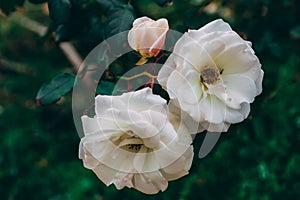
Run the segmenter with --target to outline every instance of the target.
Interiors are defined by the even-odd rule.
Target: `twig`
[[[47,33],[48,27],[41,24],[29,18],[28,17],[16,12],[14,12],[9,18],[12,22],[16,23],[26,28],[27,29],[32,31],[36,33],[40,36],[42,37],[43,36]]]
[[[0,69],[3,69],[13,71],[19,73],[21,73],[29,75],[34,75],[34,71],[32,69],[25,65],[20,63],[9,61],[6,60],[2,58],[0,58]]]
[[[10,18],[13,22],[18,24],[29,30],[34,32],[40,36],[42,37],[43,36],[47,33],[48,27],[45,26],[36,21],[33,20],[19,13],[16,12],[10,16]],[[82,58],[81,57],[72,43],[68,42],[63,42],[59,44],[59,47],[73,66],[75,72],[79,72],[78,71],[82,62]]]
[[[123,77],[117,77],[120,79],[125,80],[129,81],[127,80],[132,80],[139,77],[143,76],[147,76],[151,78],[155,78],[158,77],[151,74],[148,72],[145,71],[139,74],[137,74],[135,75],[130,77],[126,77],[122,76]]]
[[[73,66],[75,71],[78,72],[82,63],[83,62],[81,57],[77,51],[72,43],[68,42],[61,42],[59,45],[60,48],[68,59]]]

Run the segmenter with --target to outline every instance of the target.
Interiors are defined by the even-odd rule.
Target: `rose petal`
[[[240,104],[244,102],[251,103],[254,101],[254,97],[256,96],[257,92],[256,86],[254,81],[248,77],[247,76],[239,75],[240,74],[235,75],[231,74],[233,75],[224,75],[222,76],[225,86],[226,84],[226,89],[228,96],[226,103],[232,101],[233,99]]]
[[[159,192],[159,191],[163,191],[167,188],[168,184],[168,183],[166,180],[159,171],[156,172],[140,174],[136,174],[134,177],[134,179],[135,187],[142,192],[148,194],[155,194]]]

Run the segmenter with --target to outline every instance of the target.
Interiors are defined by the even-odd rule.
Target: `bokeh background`
[[[74,73],[74,67],[54,41],[51,27],[55,26],[49,16],[46,4],[33,5],[25,0],[25,4],[7,16],[0,12],[0,199],[47,199],[51,200],[74,199],[83,199],[106,200],[160,199],[164,200],[173,199],[187,200],[194,199],[249,199],[253,200],[284,199],[300,199],[300,193],[300,47],[300,0],[219,0],[215,1],[193,0],[174,0],[172,6],[163,8],[149,0],[132,2],[137,17],[146,15],[154,19],[163,17],[167,18],[172,29],[184,31],[188,28],[197,29],[214,19],[221,18],[230,23],[233,29],[246,39],[252,41],[254,49],[262,64],[265,75],[263,86],[263,92],[252,105],[251,113],[247,120],[239,124],[232,125],[228,132],[223,134],[212,152],[203,159],[198,159],[197,155],[203,136],[198,136],[194,142],[196,155],[189,175],[175,181],[170,182],[167,190],[156,195],[148,196],[132,189],[116,190],[114,186],[107,187],[89,170],[85,169],[78,157],[78,145],[80,140],[73,123],[70,93],[55,104],[47,106],[40,106],[35,102],[35,97],[42,83],[47,82],[58,73]],[[83,57],[93,48],[93,42],[97,41],[97,32],[94,39],[85,35],[78,35],[71,41]],[[96,26],[95,30],[100,32],[101,28]],[[0,0],[0,5],[6,3]]]

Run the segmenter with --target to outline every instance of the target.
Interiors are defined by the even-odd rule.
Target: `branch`
[[[28,17],[16,12],[14,12],[9,18],[12,22],[16,23],[31,31],[36,33],[40,36],[42,37],[43,36],[47,33],[48,27],[41,24],[29,18]]]
[[[0,57],[0,69],[2,69],[12,71],[19,73],[21,73],[29,75],[34,75],[34,71],[29,67],[23,64],[16,62],[9,61],[4,59]]]
[[[36,21],[33,20],[19,13],[16,12],[10,16],[10,20],[29,30],[34,32],[40,36],[42,37],[43,36],[47,33],[48,27],[45,26]],[[73,66],[75,72],[79,72],[78,71],[82,62],[82,58],[81,57],[72,43],[68,42],[60,42],[59,47],[63,52],[69,61]]]
[[[81,65],[83,61],[81,57],[72,43],[68,42],[61,42],[59,45],[60,48],[63,52],[72,65],[73,65],[75,72],[78,72]]]

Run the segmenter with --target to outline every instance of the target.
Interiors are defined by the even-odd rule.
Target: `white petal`
[[[159,171],[156,171],[156,172],[140,174],[136,174],[134,177],[134,179],[135,187],[140,191],[147,194],[155,194],[159,192],[159,191],[163,191],[168,187],[168,183],[166,180]]]
[[[134,174],[132,173],[125,173],[118,171],[115,176],[113,182],[117,189],[123,189],[125,187],[129,187],[129,188],[133,187],[132,179],[133,179]]]
[[[229,45],[227,45],[226,50],[222,52],[222,53],[215,57],[215,61],[219,68],[223,69],[223,75],[232,74],[244,73],[248,75],[251,79],[258,77],[258,75],[260,71],[260,66],[261,66],[257,57],[253,54],[252,50],[245,41],[238,41],[237,42]],[[228,38],[224,38],[224,40],[226,39]]]
[[[166,88],[167,81],[170,75],[173,71],[174,70],[176,69],[176,66],[174,62],[174,54],[171,54],[168,58],[164,65],[163,65],[159,71],[157,78],[158,81],[160,85],[164,88]]]
[[[198,42],[192,38],[187,34],[184,34],[175,45],[173,53],[177,57],[181,57],[184,62],[182,67],[190,69],[191,68],[193,68],[199,72],[200,72],[201,68],[207,66],[214,66],[216,67],[214,60],[209,53],[207,47],[201,43]],[[213,46],[211,48],[215,49],[216,48],[222,50],[224,46],[220,45],[222,46],[211,45]],[[179,68],[181,64],[176,63]]]
[[[199,31],[202,31],[206,33],[220,31],[227,32],[225,31],[230,31],[232,30],[229,24],[225,22],[221,19],[216,19],[218,20],[215,20],[207,24],[199,29]]]
[[[83,129],[85,135],[91,134],[93,133],[97,133],[95,132],[99,131],[99,127],[97,121],[97,119],[93,118],[89,118],[89,117],[85,115],[81,117]]]
[[[227,106],[225,117],[225,121],[232,124],[242,122],[245,118],[243,114],[244,113],[242,113],[238,110],[233,110],[235,109],[229,108]]]
[[[257,91],[256,95],[257,95],[261,94],[262,90],[262,81],[264,76],[264,72],[262,69],[261,72],[258,78],[255,83],[256,83]]]
[[[183,167],[177,168],[177,171],[176,168],[178,163],[176,161],[169,166],[161,170],[161,172],[165,178],[169,181],[171,180],[175,180],[183,176],[187,175],[192,163],[193,157],[193,150],[192,145],[180,159],[180,161],[183,161],[185,166]]]
[[[124,93],[124,98],[121,100],[126,101],[126,102],[130,107],[128,108],[137,109],[139,110],[139,108],[144,109],[149,109],[149,105],[159,105],[167,107],[166,102],[166,100],[162,98],[158,95],[153,95],[151,89],[147,87],[147,88],[142,89],[134,92]],[[144,105],[146,107],[138,107]]]
[[[237,74],[238,75],[226,75],[222,76],[225,85],[226,85],[228,97],[227,101],[231,101],[234,99],[236,102],[241,103],[245,102],[250,103],[254,101],[254,97],[256,96],[257,92],[256,86],[253,80],[246,76],[241,75]]]
[[[223,132],[227,132],[230,126],[230,123],[225,122],[217,123],[219,124],[212,123],[205,121],[206,122],[201,122],[201,124],[207,131],[220,133]]]
[[[99,161],[92,156],[89,152],[85,150],[84,145],[83,147],[82,142],[80,142],[79,151],[79,158],[82,159],[83,163],[85,168],[90,169],[94,169],[99,163]]]
[[[169,165],[179,158],[180,156],[181,158],[182,153],[179,153],[174,150],[170,149],[169,146],[166,145],[161,143],[161,148],[158,150],[154,151],[157,160],[161,168],[163,168]]]
[[[144,153],[139,152],[136,156],[134,160],[134,165],[136,170],[141,173],[146,173],[156,171],[160,169],[160,167],[154,153],[150,151],[151,152],[147,151],[149,152],[142,152]]]
[[[113,183],[114,177],[116,176],[117,172],[117,171],[102,164],[100,164],[93,170],[94,172],[101,181],[107,186],[108,186]]]
[[[181,105],[182,104],[194,104],[198,103],[199,100],[202,95],[202,91],[200,87],[199,86],[199,82],[198,73],[193,73],[193,71],[186,75],[178,72],[179,71],[174,71],[170,76],[168,81],[167,84],[168,90],[167,90],[169,94],[171,99],[178,99]]]
[[[226,111],[226,107],[224,103],[214,96],[210,95],[209,94],[206,98],[202,99],[199,105],[202,109],[203,112],[205,116],[205,120],[211,123],[217,124],[222,122],[224,120]]]
[[[173,174],[178,173],[184,169],[186,160],[185,159],[184,157],[179,157],[178,159],[169,165],[163,168],[163,169],[166,173]]]

